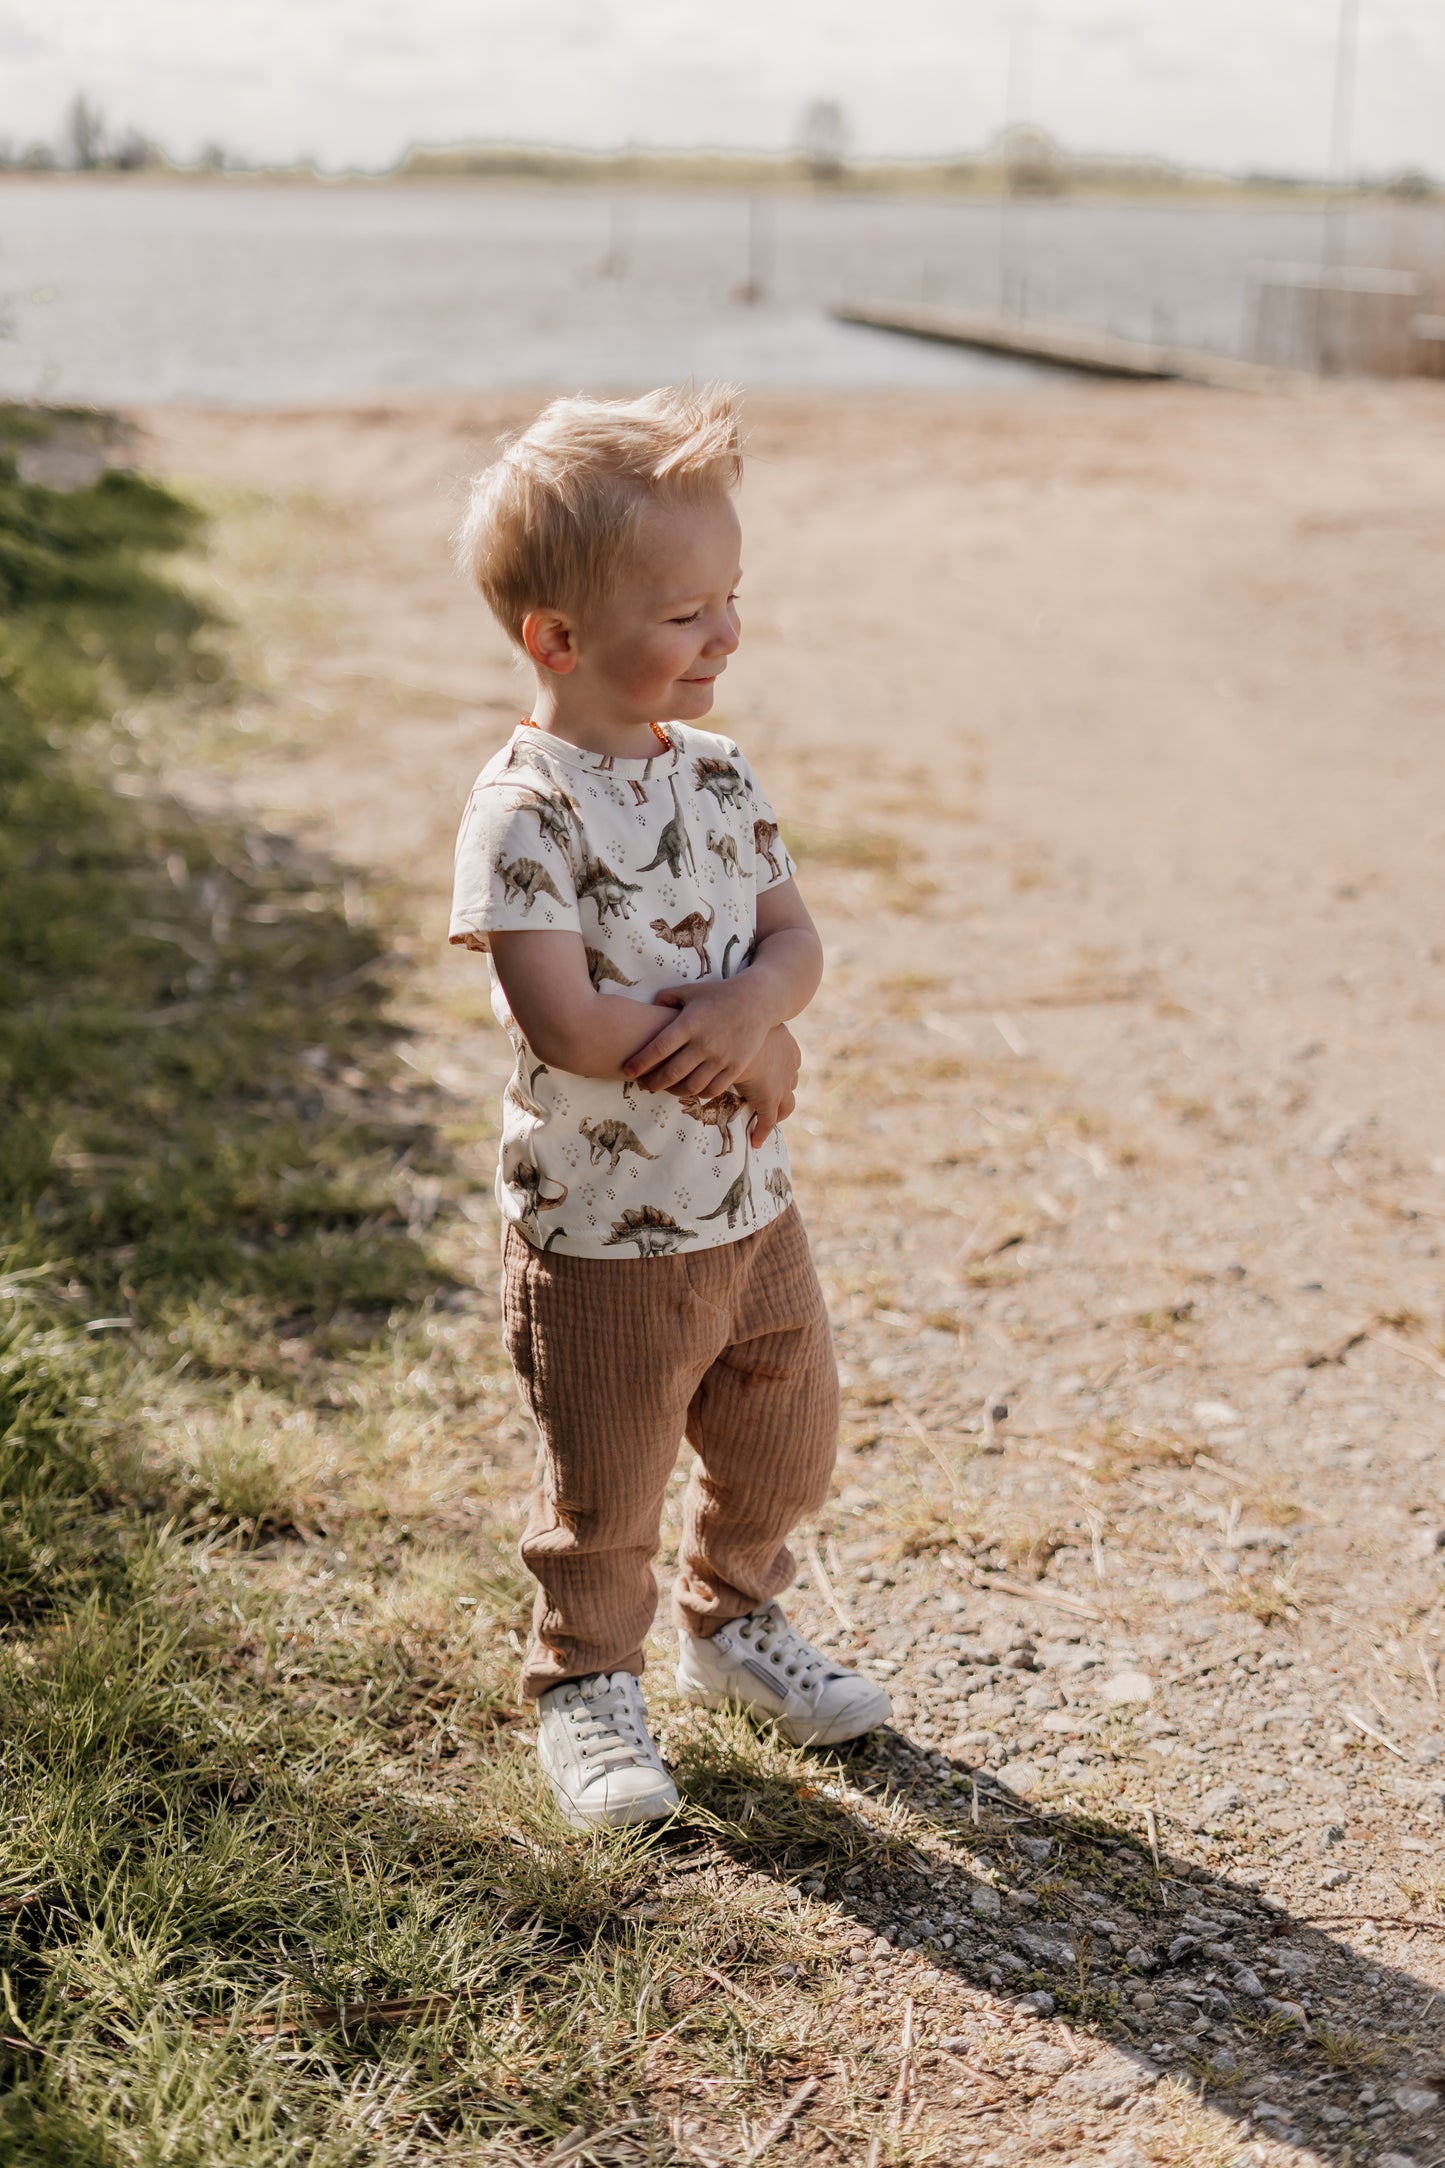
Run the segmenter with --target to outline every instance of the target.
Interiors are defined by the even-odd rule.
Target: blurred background
[[[0,16],[0,390],[21,396],[271,404],[382,391],[632,384],[696,373],[779,387],[990,384],[1024,376],[1038,325],[1321,372],[1432,373],[1444,352],[1445,170],[1439,134],[1445,19],[1430,0],[1229,0],[1203,14],[1148,0],[993,0],[961,12],[939,0],[909,0],[890,10],[886,38],[861,0],[738,4],[721,27],[671,0],[462,7],[449,0],[183,5],[139,0],[120,17],[82,0]],[[836,317],[847,308],[936,317],[928,343]]]

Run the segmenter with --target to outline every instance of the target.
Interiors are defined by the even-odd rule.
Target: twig
[[[1341,1713],[1344,1718],[1364,1734],[1381,1745],[1403,1762],[1408,1762],[1408,1757],[1387,1737],[1375,1727],[1366,1722],[1358,1713],[1346,1706],[1342,1706]]]
[[[902,1410],[903,1419],[919,1439],[945,1475],[955,1496],[960,1496],[961,1489],[956,1472],[948,1464],[930,1436],[909,1410]]]
[[[1154,1806],[1148,1805],[1143,1809],[1147,1835],[1156,1874],[1162,1874],[1162,1869],[1159,1846],[1157,1814]]]
[[[1050,1589],[1042,1584],[1030,1585],[1017,1584],[1003,1577],[987,1577],[975,1574],[974,1585],[983,1590],[1001,1593],[1027,1600],[1053,1604],[1095,1621],[1102,1622],[1104,1614],[1095,1607],[1081,1599],[1060,1591]]]
[[[1391,1331],[1377,1328],[1372,1330],[1370,1336],[1375,1342],[1393,1350],[1422,1365],[1438,1377],[1445,1379],[1445,1364],[1424,1350],[1418,1348]]]
[[[755,2163],[789,2128],[820,2087],[821,2080],[814,2075],[803,2082],[785,2103],[780,2113],[740,2158],[743,2164]]]
[[[1372,1317],[1349,1330],[1321,1349],[1306,1353],[1300,1360],[1300,1366],[1310,1369],[1335,1364],[1342,1364],[1346,1355],[1355,1347],[1372,1335],[1376,1320]]]
[[[870,2141],[866,2157],[866,2168],[880,2168],[882,2153],[882,2139],[876,2133]]]
[[[1427,1688],[1433,1700],[1438,1704],[1440,1700],[1436,1660],[1428,1654],[1422,1643],[1417,1642],[1416,1647]]]
[[[979,1792],[977,1778],[971,1779],[971,1818],[973,1826],[980,1826]]]
[[[1016,1057],[1023,1058],[1029,1054],[1030,1048],[1015,1022],[1006,1012],[994,1011],[990,1017],[1001,1038]]]
[[[1419,1930],[1445,1933],[1445,1920],[1415,1919],[1405,1915],[1323,1913],[1319,1914],[1294,1914],[1294,1918],[1304,1924],[1339,1925],[1352,1924],[1386,1924],[1398,1927],[1410,1927]]]
[[[911,1996],[906,2000],[901,2034],[899,2075],[894,2089],[897,2124],[902,2128],[913,2086],[913,2057],[915,2022],[915,2000]]]
[[[762,2003],[715,1968],[706,1964],[702,1964],[697,1968],[716,1984],[754,2010],[763,2015],[769,2014]]]
[[[815,1536],[810,1541],[807,1555],[809,1564],[817,1579],[818,1585],[829,1605],[845,1630],[851,1633],[857,1633],[856,1623],[838,1597],[822,1560]]]
[[[538,2168],[561,2168],[561,2164],[575,2159],[589,2148],[641,2127],[642,2118],[631,2117],[596,2131],[589,2131],[580,2127],[567,2134],[550,2152],[543,2156]]]

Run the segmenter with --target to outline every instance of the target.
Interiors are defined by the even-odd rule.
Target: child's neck
[[[568,699],[551,685],[539,685],[531,720],[541,730],[583,750],[608,757],[646,759],[662,750],[652,719],[636,719],[598,711],[596,704],[584,693],[581,698]]]

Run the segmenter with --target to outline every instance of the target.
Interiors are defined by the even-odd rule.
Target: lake
[[[261,406],[380,393],[537,387],[621,388],[686,377],[729,377],[760,387],[992,387],[1053,380],[1046,371],[833,322],[829,303],[863,297],[997,308],[1002,285],[1022,311],[1234,353],[1244,345],[1250,268],[1264,260],[1318,261],[1321,219],[1318,208],[1052,200],[1018,203],[840,194],[743,194],[455,183],[311,183],[10,176],[0,177],[0,285],[9,331],[0,342],[0,392],[103,402],[186,401]],[[1440,259],[1440,209],[1374,204],[1350,212],[1350,258],[1380,264]],[[752,273],[764,289],[756,303],[738,298]]]

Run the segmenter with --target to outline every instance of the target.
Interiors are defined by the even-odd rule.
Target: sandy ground
[[[826,937],[831,972],[804,1031],[809,1068],[790,1143],[838,1328],[848,1407],[836,1496],[800,1575],[795,1614],[893,1681],[898,1733],[876,1748],[933,1785],[987,1770],[1022,1805],[984,1901],[941,1834],[907,1890],[830,1889],[821,1932],[853,1950],[860,2025],[887,2027],[912,1995],[929,2049],[914,2065],[919,2115],[951,2160],[1148,2160],[1162,2122],[1157,2072],[1193,2071],[1217,2106],[1178,2159],[1433,2161],[1445,2153],[1439,1990],[1445,1991],[1445,1713],[1439,1705],[1445,1396],[1445,943],[1439,889],[1445,838],[1445,399],[1436,388],[1316,390],[1290,399],[1089,387],[1022,396],[758,400],[745,498],[744,638],[718,708],[773,788]],[[500,638],[448,568],[457,483],[524,399],[247,416],[164,409],[143,417],[149,458],[223,506],[217,565],[254,642],[253,735],[195,786],[243,799],[355,865],[413,960],[411,1057],[461,1106],[487,1106],[504,1070],[477,960],[443,947],[452,833],[470,780],[527,702]],[[1048,1883],[1049,1831],[1102,1810],[1158,1837],[1166,1912]],[[1114,1978],[1116,2061],[1090,2059],[1065,1992],[1090,1965]],[[967,2042],[996,2035],[1006,2092],[978,2090]],[[483,1294],[493,1273],[486,1209],[473,1200]]]

